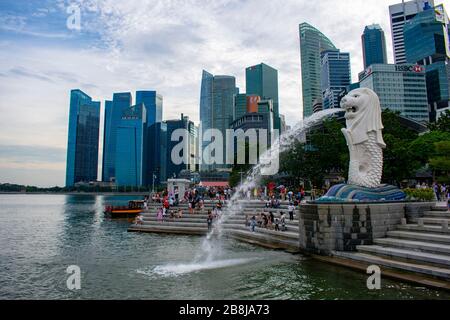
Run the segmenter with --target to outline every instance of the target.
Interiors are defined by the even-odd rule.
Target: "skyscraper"
[[[123,113],[126,109],[130,108],[132,104],[132,100],[131,93],[128,92],[124,93],[114,93],[113,98],[112,104],[109,111],[108,118],[105,118],[105,125],[104,132],[105,136],[104,140],[105,142],[104,151],[103,158],[104,156],[103,164],[104,164],[102,180],[106,182],[112,181],[116,178],[115,167],[116,151],[117,129],[119,125],[122,118]]]
[[[80,90],[71,90],[70,101],[68,140],[66,171],[66,186],[70,187],[79,182],[89,182],[97,180],[98,160],[99,133],[100,115],[100,102],[92,101],[91,97]]]
[[[373,64],[387,64],[386,44],[384,31],[382,29],[378,24],[371,24],[373,25],[366,26],[363,35],[361,36],[362,40],[363,55],[364,61],[364,70],[368,67]]]
[[[167,145],[168,141],[167,134],[167,124],[164,122],[157,122],[148,127],[148,169],[147,167],[148,175],[148,185],[154,185],[152,184],[158,185],[167,180],[167,163],[171,160],[167,158],[168,154],[168,150]]]
[[[423,123],[428,121],[427,89],[426,86],[425,71],[424,67],[412,64],[392,65],[394,64],[375,64],[370,66],[362,77],[360,84],[362,88],[366,87],[371,89],[378,94],[382,108],[400,112],[401,115]]]
[[[246,91],[247,95],[255,95],[259,96],[263,100],[271,99],[273,101],[274,115],[274,128],[279,130],[280,128],[279,108],[278,89],[278,71],[275,69],[263,63],[246,68]]]
[[[438,113],[445,109],[450,109],[450,39],[449,19],[442,4],[434,8],[429,7],[425,10],[406,23],[404,27],[404,33],[406,56],[408,63],[415,63],[425,66],[427,83],[428,101],[430,112],[430,120],[435,122]]]
[[[322,98],[321,85],[321,81],[320,77],[321,73],[321,52],[327,50],[336,49],[333,43],[317,29],[307,23],[302,23],[299,26],[301,60],[302,85],[303,105],[303,116],[306,117],[310,116],[313,112],[313,102],[318,98]]]
[[[147,113],[147,126],[151,126],[152,124],[157,123],[162,121],[163,105],[163,97],[155,91],[136,91],[136,104],[144,103]]]
[[[182,170],[188,170],[195,171],[195,165],[197,157],[196,151],[196,147],[197,131],[195,126],[193,122],[188,119],[190,118],[181,114],[181,118],[176,120],[171,120],[165,121],[167,128],[167,178],[178,177]],[[184,163],[180,164],[174,163],[171,154],[175,146],[179,144],[182,140],[176,141],[172,141],[172,136],[173,132],[178,129],[183,129],[188,135],[183,137],[184,149],[188,154],[181,154],[179,155],[185,159]]]
[[[335,108],[339,108],[339,96],[342,91],[346,90],[346,87],[351,84],[350,58],[350,54],[341,52],[337,49],[335,50],[330,50],[322,51],[321,56],[321,86],[323,101],[323,109]]]
[[[406,22],[410,20],[415,17],[417,13],[422,12],[424,8],[427,4],[430,6],[434,6],[434,0],[413,0],[389,6],[391,26],[394,54],[394,58],[395,64],[402,64],[407,62],[405,52],[404,37],[403,28]]]
[[[121,120],[117,128],[117,132],[115,156],[115,177],[117,186],[142,186],[147,185],[147,123],[146,106],[142,103],[123,110]]]
[[[200,99],[200,118],[202,130],[199,134],[203,136],[205,131],[212,129],[216,129],[220,131],[223,137],[226,137],[226,130],[229,129],[233,119],[233,115],[234,97],[237,92],[235,76],[214,76],[206,71],[203,70]],[[228,166],[224,164],[207,164],[205,161],[212,162],[210,156],[212,155],[204,155],[201,167],[201,171],[208,171],[227,168]],[[223,149],[223,159],[219,159],[223,163],[225,162],[225,157],[226,145],[224,140]],[[212,141],[203,141],[201,150],[204,150]]]

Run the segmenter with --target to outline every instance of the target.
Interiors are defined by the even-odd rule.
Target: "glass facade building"
[[[405,64],[401,65],[387,64],[374,64],[367,69],[360,82],[360,88],[369,88],[376,92],[380,99],[382,109],[389,109],[393,111],[398,111],[403,116],[414,120],[418,122],[428,122],[428,115],[427,92],[425,70],[423,66]]]
[[[389,6],[390,19],[393,45],[394,53],[394,58],[395,64],[400,64],[407,63],[405,48],[404,37],[404,26],[406,22],[414,18],[418,13],[423,11],[426,5],[434,6],[434,0],[415,0],[411,1],[408,1]]]
[[[136,91],[136,104],[144,103],[147,113],[147,126],[150,126],[154,124],[162,121],[163,107],[163,100],[162,96],[155,91]]]
[[[200,114],[201,130],[200,135],[203,136],[204,132],[210,129],[217,129],[222,133],[222,137],[226,137],[226,130],[230,128],[230,125],[233,121],[234,97],[237,93],[236,82],[235,77],[231,76],[214,76],[206,71],[203,70],[200,99]],[[219,169],[225,169],[229,167],[225,164],[206,164],[205,161],[212,162],[209,155],[204,155],[201,167],[201,171],[211,171]],[[202,141],[202,146],[201,150],[204,150],[212,141]],[[221,161],[224,163],[225,159],[226,144],[224,142],[223,151],[224,157]]]
[[[409,63],[417,63],[424,66],[426,70],[429,110],[430,108],[430,120],[435,121],[438,114],[441,110],[450,109],[450,74],[449,70],[450,50],[450,34],[448,17],[442,5],[433,8],[429,8],[417,15],[404,25],[404,30],[406,57]]]
[[[244,94],[239,94],[235,95],[234,102],[234,111],[233,120],[235,120],[243,116],[247,111],[247,94],[243,93]]]
[[[275,69],[263,63],[246,68],[246,91],[247,95],[256,95],[260,97],[264,100],[269,99],[273,100],[274,122],[274,129],[280,129],[279,107],[278,88],[278,71]]]
[[[333,43],[317,29],[307,23],[303,23],[299,25],[300,46],[301,64],[302,91],[303,101],[303,116],[307,117],[313,114],[313,104],[315,100],[322,97],[321,86],[321,51],[336,49]]]
[[[341,92],[346,90],[346,87],[351,84],[350,54],[341,52],[337,50],[330,50],[322,51],[321,56],[321,86],[323,101],[323,109],[339,108],[339,97]]]
[[[177,120],[169,120],[165,122],[167,127],[167,167],[166,171],[167,175],[167,178],[172,178],[179,177],[179,175],[182,170],[196,171],[196,165],[197,155],[196,150],[197,134],[197,130],[193,122],[188,119],[190,118],[182,114],[181,119]],[[175,164],[172,160],[171,154],[174,147],[179,144],[181,140],[176,141],[172,141],[172,135],[176,129],[184,129],[187,134],[184,138],[185,148],[183,149],[187,151],[188,155],[180,154],[181,157],[185,157],[185,163],[179,164]]]
[[[116,175],[115,171],[116,161],[116,149],[117,129],[121,121],[124,111],[132,106],[132,97],[130,92],[126,92],[124,93],[114,93],[112,103],[107,118],[105,117],[104,139],[103,168],[103,175],[102,180],[106,182],[115,181]]]
[[[122,114],[121,120],[117,128],[117,132],[115,156],[115,162],[116,186],[143,186],[147,185],[147,156],[146,152],[147,140],[147,117],[145,105],[141,103],[124,110]]]
[[[167,144],[168,140],[167,131],[167,124],[164,122],[157,122],[148,127],[148,170],[147,174],[148,178],[148,184],[152,186],[154,180],[155,185],[159,185],[167,180],[167,175],[168,151]]]
[[[372,25],[366,26],[363,35],[361,36],[362,40],[363,55],[364,63],[364,70],[368,67],[373,64],[387,64],[387,56],[385,36],[384,32],[381,27],[377,23]]]
[[[79,182],[89,182],[97,180],[98,162],[99,140],[100,110],[100,102],[93,101],[90,97],[79,89],[71,90],[70,99],[67,157],[66,168],[66,186],[70,187]]]

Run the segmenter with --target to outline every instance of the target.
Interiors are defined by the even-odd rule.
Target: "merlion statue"
[[[352,91],[341,100],[341,108],[345,110],[346,128],[341,129],[346,139],[350,154],[349,174],[348,181],[349,184],[370,188],[375,188],[380,186],[383,168],[383,150],[386,146],[382,136],[382,129],[381,108],[378,96],[371,89],[365,88],[360,88]]]
[[[360,88],[352,91],[345,96],[341,101],[341,108],[345,110],[346,128],[341,130],[344,135],[349,149],[350,157],[349,172],[348,183],[333,186],[324,197],[320,198],[317,202],[368,201],[400,201],[406,198],[405,193],[396,187],[391,185],[381,184],[383,168],[383,150],[386,146],[382,134],[383,127],[381,115],[381,108],[379,99],[376,93],[367,88]]]

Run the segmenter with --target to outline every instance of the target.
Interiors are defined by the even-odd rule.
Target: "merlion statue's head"
[[[341,108],[346,111],[345,115],[347,130],[351,134],[353,143],[356,144],[362,143],[368,140],[368,133],[374,130],[377,134],[377,141],[382,147],[386,147],[382,137],[382,132],[383,126],[381,116],[381,108],[379,98],[375,92],[368,88],[359,88],[354,90],[353,90],[344,97],[341,101]]]

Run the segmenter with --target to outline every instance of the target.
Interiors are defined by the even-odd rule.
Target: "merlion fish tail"
[[[369,163],[369,167],[365,175],[364,174],[365,185],[370,188],[374,188],[378,187],[382,177],[383,165],[383,152],[382,148],[377,141],[377,134],[374,130],[368,133],[369,138],[364,144],[367,151],[368,155],[371,160]]]

